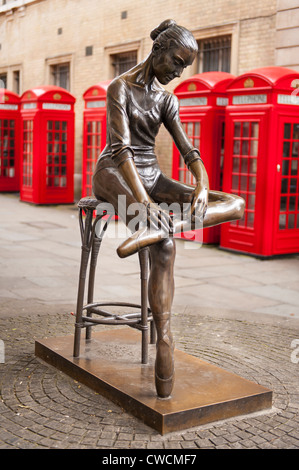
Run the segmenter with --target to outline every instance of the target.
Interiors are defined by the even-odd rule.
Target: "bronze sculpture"
[[[170,327],[171,309],[174,291],[174,280],[173,271],[175,256],[175,245],[172,234],[184,230],[185,219],[173,215],[161,208],[161,203],[177,203],[181,206],[188,204],[188,218],[195,223],[197,219],[203,221],[203,228],[242,218],[244,210],[244,201],[237,196],[210,190],[208,177],[198,149],[194,148],[186,135],[180,122],[178,101],[174,95],[166,91],[160,84],[165,85],[176,77],[180,77],[185,67],[191,65],[197,55],[197,44],[192,34],[172,20],[166,20],[152,31],[153,47],[148,57],[132,69],[113,80],[108,89],[107,96],[107,144],[98,160],[93,178],[93,190],[96,197],[113,205],[117,213],[118,196],[125,196],[126,208],[137,202],[146,208],[147,220],[151,225],[150,232],[147,225],[141,227],[118,248],[118,256],[125,257],[137,252],[141,248],[149,246],[151,263],[149,283],[149,302],[157,332],[155,371],[155,379],[157,394],[159,398],[168,398],[171,394],[174,382],[173,340]],[[169,178],[161,172],[155,153],[155,140],[162,122],[168,130],[197,183],[195,188]],[[127,210],[125,223],[128,225],[133,216]]]

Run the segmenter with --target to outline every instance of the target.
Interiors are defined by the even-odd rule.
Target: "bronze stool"
[[[126,325],[141,330],[141,363],[145,365],[148,361],[148,346],[149,340],[148,331],[150,322],[150,342],[155,344],[155,332],[153,318],[150,311],[147,298],[148,292],[148,277],[149,255],[148,248],[140,250],[139,255],[141,287],[141,304],[136,304],[121,302],[94,302],[94,288],[96,268],[98,255],[102,240],[113,214],[104,211],[94,217],[94,212],[102,201],[96,199],[91,197],[85,197],[80,200],[78,204],[79,212],[79,221],[82,245],[81,246],[81,259],[77,300],[76,320],[75,327],[73,356],[77,358],[80,354],[80,346],[81,332],[82,328],[86,328],[86,339],[91,339],[91,327],[99,324],[112,325]],[[124,307],[131,307],[140,310],[134,313],[118,314],[114,314],[102,308],[111,306]],[[85,288],[88,268],[89,263],[89,272],[87,296],[87,304],[84,305]],[[99,234],[98,226],[105,215],[103,227]],[[91,317],[94,313],[98,318]],[[86,216],[84,224],[84,212]],[[86,315],[82,314],[86,310]]]

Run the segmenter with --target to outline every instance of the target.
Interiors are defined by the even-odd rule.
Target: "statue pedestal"
[[[185,429],[204,424],[271,408],[272,404],[272,392],[268,389],[176,349],[175,354],[175,385],[170,399],[159,399],[156,395],[154,380],[155,345],[149,345],[149,364],[143,365],[140,361],[140,332],[127,327],[125,328],[93,332],[91,340],[85,340],[82,333],[80,358],[73,358],[73,336],[49,338],[35,341],[36,356],[111,400],[161,434]]]

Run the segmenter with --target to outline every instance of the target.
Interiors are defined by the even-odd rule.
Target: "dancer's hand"
[[[191,203],[190,212],[191,216],[194,215],[204,218],[208,205],[208,188],[200,183],[197,183],[197,185],[194,190],[193,197]]]
[[[162,229],[166,233],[173,233],[173,221],[171,215],[166,211],[162,209],[155,203],[151,202],[151,203],[147,204],[146,208],[147,212],[147,225],[150,230],[158,230]]]

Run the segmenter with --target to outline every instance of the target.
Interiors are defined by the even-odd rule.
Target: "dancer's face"
[[[152,60],[154,74],[160,83],[164,85],[168,84],[172,80],[177,77],[180,77],[182,73],[185,68],[193,63],[196,54],[187,49],[182,46],[173,46],[169,48],[157,48],[153,50],[153,62]]]

